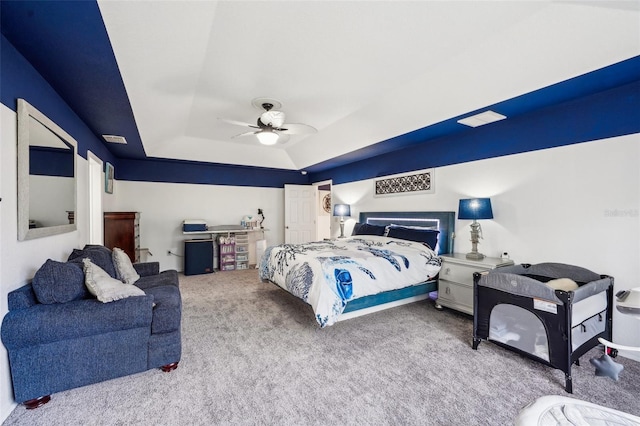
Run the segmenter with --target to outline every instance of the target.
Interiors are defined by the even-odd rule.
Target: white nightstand
[[[442,255],[442,267],[439,275],[438,290],[438,298],[436,301],[436,308],[440,309],[444,306],[472,315],[473,315],[473,274],[476,272],[482,272],[501,267],[510,266],[514,264],[513,260],[487,257],[481,260],[472,260],[466,259],[466,254],[450,254]]]

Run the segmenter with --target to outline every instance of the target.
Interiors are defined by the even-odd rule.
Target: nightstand
[[[439,275],[438,290],[438,298],[436,301],[436,308],[440,310],[444,306],[472,315],[473,315],[473,294],[474,290],[473,279],[474,272],[482,272],[501,267],[510,266],[514,264],[512,260],[506,259],[487,257],[481,260],[474,260],[466,259],[466,254],[450,254],[442,255],[442,267]]]

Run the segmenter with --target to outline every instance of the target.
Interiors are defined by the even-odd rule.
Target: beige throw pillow
[[[129,257],[122,249],[115,247],[112,252],[112,257],[114,265],[116,270],[116,274],[119,279],[126,284],[132,284],[136,282],[140,277],[140,276],[136,271]]]
[[[127,285],[116,279],[109,276],[108,273],[98,266],[92,263],[90,259],[86,258],[83,261],[83,267],[85,275],[85,283],[90,293],[97,297],[98,300],[105,303],[133,296],[145,296],[144,291],[137,287],[132,285]]]

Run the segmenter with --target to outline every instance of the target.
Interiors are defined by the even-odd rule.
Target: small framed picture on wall
[[[109,194],[113,194],[114,174],[114,167],[111,163],[107,162],[106,161],[105,170],[105,192]]]

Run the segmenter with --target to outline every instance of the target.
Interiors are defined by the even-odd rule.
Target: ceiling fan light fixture
[[[261,144],[266,145],[273,145],[277,143],[279,137],[277,133],[274,132],[270,129],[264,129],[257,133],[256,132],[256,136]]]

